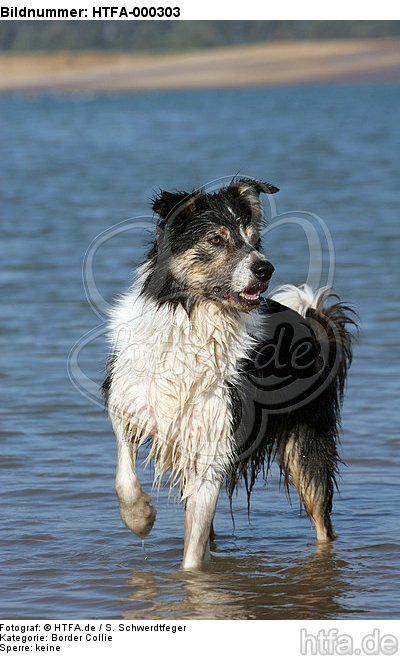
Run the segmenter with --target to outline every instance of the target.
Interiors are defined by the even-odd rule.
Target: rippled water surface
[[[1,614],[15,618],[216,618],[220,619],[317,618],[399,618],[398,588],[400,555],[399,434],[399,222],[397,206],[399,123],[398,118],[399,86],[375,85],[83,96],[1,97],[1,311],[0,316],[1,452]],[[115,449],[109,421],[92,396],[102,378],[106,352],[101,305],[98,317],[86,300],[80,272],[85,251],[97,234],[130,217],[148,217],[148,199],[157,188],[189,188],[236,172],[265,178],[282,188],[276,199],[278,213],[312,212],[322,218],[330,232],[336,252],[335,289],[360,312],[361,331],[344,406],[340,494],[335,497],[333,519],[340,538],[331,546],[317,549],[307,517],[300,515],[295,493],[289,504],[275,468],[266,487],[259,481],[248,522],[244,493],[234,499],[235,528],[231,521],[227,499],[221,496],[216,519],[216,548],[203,572],[189,575],[179,571],[183,532],[182,507],[162,489],[157,499],[158,519],[145,545],[121,525],[113,489]],[[109,302],[126,284],[150,237],[144,226],[103,241],[92,262],[100,294]],[[288,222],[267,233],[267,251],[276,268],[275,281],[302,283],[308,273],[308,246],[301,228]],[[84,397],[67,378],[67,357],[74,344],[90,331],[94,331],[81,353],[80,367],[95,384]],[[141,474],[149,486],[151,470]]]

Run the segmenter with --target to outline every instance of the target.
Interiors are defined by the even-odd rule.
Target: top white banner
[[[378,3],[366,3],[359,0],[339,0],[334,3],[322,3],[316,0],[303,0],[301,3],[295,0],[286,0],[286,2],[260,2],[260,0],[249,0],[245,2],[201,0],[197,2],[192,0],[97,0],[88,2],[84,0],[0,0],[0,20],[119,20],[123,21],[146,20],[298,20],[388,20],[397,19],[398,6],[390,0],[382,0]]]

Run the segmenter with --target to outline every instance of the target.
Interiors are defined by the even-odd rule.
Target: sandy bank
[[[188,88],[285,85],[342,80],[363,80],[400,79],[400,42],[394,39],[281,42],[222,48],[176,54],[146,55],[126,53],[103,53],[99,52],[73,53],[64,52],[40,54],[0,54],[0,91],[6,92],[21,91],[95,91],[173,89]]]

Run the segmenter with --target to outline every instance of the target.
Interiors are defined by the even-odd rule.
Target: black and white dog
[[[148,535],[157,514],[134,471],[138,449],[143,442],[150,441],[148,460],[154,461],[154,484],[158,486],[168,473],[170,486],[177,486],[185,506],[184,569],[200,568],[213,535],[213,519],[222,483],[225,479],[230,499],[240,479],[244,479],[249,499],[258,472],[267,473],[273,458],[278,457],[285,484],[293,484],[315,526],[317,541],[330,541],[336,536],[330,518],[338,461],[337,447],[340,406],[351,353],[350,315],[341,303],[329,304],[327,288],[314,292],[308,287],[284,286],[270,299],[261,299],[275,268],[259,250],[263,216],[260,193],[276,193],[276,186],[243,177],[213,193],[203,191],[171,193],[162,190],[152,204],[160,218],[155,242],[130,289],[116,303],[110,319],[111,354],[103,390],[117,440],[118,453],[116,487],[122,521],[140,537]]]

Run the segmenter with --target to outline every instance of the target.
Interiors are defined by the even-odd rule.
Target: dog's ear
[[[255,228],[260,230],[263,218],[263,208],[259,197],[261,193],[274,194],[280,190],[276,187],[269,183],[248,178],[241,178],[232,181],[226,191],[229,198],[235,203],[238,208],[243,221],[247,224],[252,223]]]
[[[185,218],[194,211],[196,203],[196,192],[191,193],[182,191],[178,192],[169,192],[160,189],[159,193],[152,199],[152,208],[160,217],[159,227],[164,227],[166,223],[173,215]]]
[[[269,183],[262,181],[246,178],[242,178],[231,184],[237,187],[238,193],[242,196],[246,194],[252,193],[261,194],[259,193],[273,194],[278,192],[279,188]]]
[[[189,196],[190,194],[186,192],[170,192],[160,189],[159,193],[152,199],[152,207],[153,211],[157,213],[162,219],[166,219],[173,209]]]

